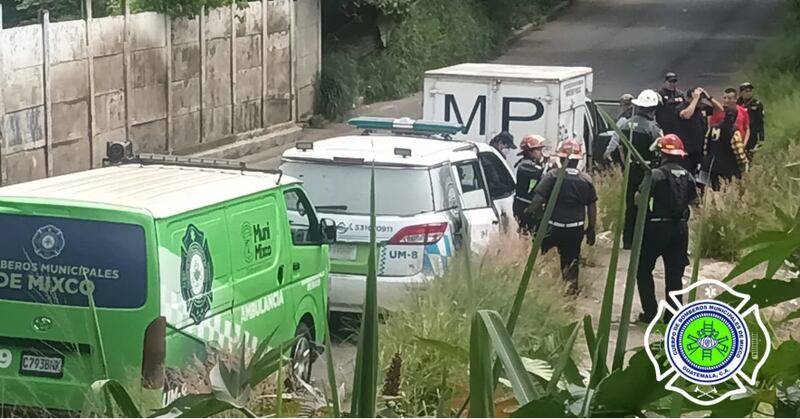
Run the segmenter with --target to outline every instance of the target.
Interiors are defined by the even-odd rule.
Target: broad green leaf
[[[100,395],[107,391],[116,403],[124,417],[135,418],[141,418],[142,416],[126,389],[116,380],[107,379],[94,382],[91,387],[93,392],[98,395]]]
[[[229,410],[239,410],[235,407],[228,403],[212,397],[208,399],[199,402],[177,416],[179,418],[205,418],[214,416]]]
[[[785,322],[793,320],[800,318],[800,309],[797,310],[791,313],[783,319],[783,322]]]
[[[723,281],[727,282],[739,276],[761,264],[773,260],[783,263],[782,262],[798,249],[799,242],[795,240],[791,240],[782,242],[754,250],[741,259],[739,263],[726,277]]]
[[[246,384],[252,388],[263,382],[267,378],[277,372],[282,359],[286,357],[286,353],[293,347],[298,337],[296,337],[291,340],[282,344],[277,347],[270,350],[264,354],[257,360],[253,360],[247,371],[247,379]]]
[[[742,249],[748,248],[759,247],[783,241],[788,238],[788,234],[784,231],[778,231],[768,230],[759,232],[754,235],[743,240],[739,245]]]
[[[712,406],[698,409],[699,410],[710,410],[711,412],[710,418],[718,418],[745,417],[749,416],[758,400],[749,397],[748,398],[736,399],[729,399]]]
[[[492,366],[492,356],[491,339],[485,326],[480,316],[476,313],[473,317],[470,334],[470,354],[469,377],[470,388],[469,413],[470,417],[495,417],[494,408],[494,378]]]
[[[214,395],[206,393],[208,394],[191,394],[180,397],[165,407],[153,410],[149,417],[157,417],[168,416],[173,417],[172,412],[175,411],[179,414],[186,411],[190,410],[192,407],[212,399],[214,399]]]
[[[331,388],[331,394],[333,409],[333,417],[337,419],[342,417],[341,404],[339,397],[336,378],[335,365],[333,360],[332,349],[330,341],[331,340],[330,329],[330,325],[329,322],[326,330],[325,351],[327,372],[328,376],[328,382]]]
[[[776,216],[787,231],[795,224],[795,219],[784,211],[779,207],[775,204],[772,204]]]
[[[590,315],[586,315],[583,319],[583,325],[584,335],[587,345],[588,353],[592,353],[596,350],[597,344],[597,340],[593,328]]]
[[[567,341],[564,345],[558,360],[556,364],[555,369],[548,383],[546,391],[548,395],[552,395],[556,389],[559,381],[567,366],[568,362],[571,358],[572,351],[580,329],[580,326],[577,322],[574,327],[573,331]],[[586,315],[585,319],[589,317]]]
[[[670,392],[664,389],[664,384],[656,381],[654,368],[645,351],[641,349],[634,354],[626,368],[613,372],[599,384],[595,397],[595,401],[600,410],[620,412],[628,412],[628,414],[635,414],[646,409],[649,404],[670,394]]]
[[[469,364],[469,352],[466,350],[453,344],[440,340],[430,339],[416,336],[416,340],[423,345],[438,351],[447,356],[454,357],[464,364]]]
[[[759,373],[760,376],[772,381],[777,381],[788,378],[790,379],[800,377],[800,342],[792,340],[790,340],[783,343],[770,354]]]
[[[378,323],[376,253],[376,227],[375,192],[375,170],[373,161],[370,179],[370,243],[365,298],[363,307],[357,354],[352,405],[352,412],[356,417],[371,418],[376,417],[376,408],[378,380]]]
[[[565,408],[564,403],[552,397],[545,397],[530,402],[517,409],[510,417],[515,418],[553,417],[575,417],[571,414],[567,413]]]
[[[628,333],[630,326],[630,321],[636,280],[641,252],[641,246],[643,238],[647,212],[648,201],[649,203],[652,180],[652,172],[649,170],[645,170],[644,178],[639,188],[639,198],[637,204],[637,208],[632,248],[628,267],[619,327],[613,360],[612,370],[618,370],[622,367],[627,346]],[[628,148],[633,151],[633,147]]]
[[[491,341],[492,348],[501,361],[507,377],[512,384],[512,388],[517,400],[520,404],[525,404],[541,396],[536,391],[528,375],[528,370],[517,352],[505,327],[500,316],[496,311],[484,310],[478,310],[477,315],[482,320],[481,327],[485,328]]]
[[[795,278],[787,281],[774,279],[756,279],[746,283],[738,285],[733,288],[736,291],[749,295],[750,299],[746,306],[758,305],[760,309],[777,305],[800,297],[800,278]],[[719,296],[719,300],[735,306],[741,300],[737,297],[727,292]]]

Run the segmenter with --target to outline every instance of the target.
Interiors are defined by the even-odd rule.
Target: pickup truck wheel
[[[307,383],[311,381],[311,376],[313,360],[313,349],[311,329],[305,322],[301,322],[297,327],[295,335],[297,339],[293,348],[292,355],[292,383],[295,390],[302,386],[296,381],[299,379]]]

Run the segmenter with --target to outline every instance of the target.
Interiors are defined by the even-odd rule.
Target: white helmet
[[[660,97],[658,93],[650,89],[646,89],[641,92],[636,99],[632,100],[632,103],[638,107],[647,108],[657,107],[660,103]]]

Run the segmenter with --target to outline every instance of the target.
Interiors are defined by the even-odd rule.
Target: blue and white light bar
[[[406,132],[422,134],[439,134],[454,135],[464,131],[464,127],[462,124],[447,122],[416,120],[408,118],[403,118],[397,119],[381,117],[357,117],[349,120],[348,124],[359,129],[372,130],[382,130],[400,132]]]

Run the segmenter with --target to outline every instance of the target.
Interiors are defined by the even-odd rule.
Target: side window
[[[319,224],[312,207],[309,201],[303,192],[298,189],[284,191],[284,196],[292,237],[292,241],[294,245],[315,245],[321,243],[321,234]]]
[[[434,199],[436,210],[439,211],[459,207],[458,193],[452,173],[451,166],[447,165],[442,166],[431,169],[431,177],[433,185]]]
[[[480,162],[484,169],[491,198],[494,200],[507,197],[514,193],[515,189],[515,183],[513,178],[504,164],[496,155],[490,152],[483,152],[479,154]]]
[[[462,194],[463,204],[463,209],[467,210],[471,209],[488,207],[489,205],[486,199],[484,182],[480,171],[480,167],[477,160],[473,161],[463,162],[455,165],[455,167]]]

